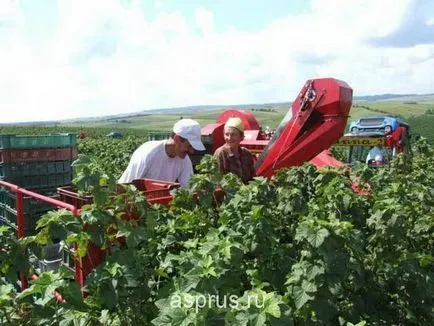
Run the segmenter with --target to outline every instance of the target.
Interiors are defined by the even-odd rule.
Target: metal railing
[[[14,184],[9,183],[5,181],[0,180],[0,185],[7,188],[16,194],[16,206],[17,218],[16,216],[17,224],[17,235],[18,239],[25,237],[25,231],[24,210],[23,206],[24,200],[24,196],[27,196],[49,204],[59,208],[63,208],[69,210],[75,215],[79,215],[79,209],[72,205],[53,198],[48,197],[20,187]],[[24,274],[20,272],[21,289],[23,290],[28,287],[28,281]],[[34,276],[31,277],[34,278]]]

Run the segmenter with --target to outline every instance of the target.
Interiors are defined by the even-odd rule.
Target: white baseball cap
[[[190,119],[182,119],[175,123],[173,128],[173,132],[183,138],[187,139],[192,146],[196,150],[201,151],[206,150],[201,140],[201,128],[198,122],[194,120]]]

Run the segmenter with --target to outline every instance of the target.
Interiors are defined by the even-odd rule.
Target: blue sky
[[[0,107],[9,114],[2,114],[2,122],[62,119],[134,112],[146,109],[205,104],[231,104],[291,101],[308,78],[334,77],[346,81],[354,90],[355,95],[387,93],[434,93],[434,1],[424,0],[301,0],[297,1],[281,0],[220,1],[178,0],[0,0]]]
[[[214,0],[203,1],[199,0],[175,0],[155,2],[143,0],[142,2],[144,11],[146,16],[152,19],[158,11],[164,10],[175,11],[179,11],[189,19],[194,19],[194,10],[201,7],[205,8],[213,13],[215,25],[217,31],[223,31],[231,27],[237,28],[250,31],[259,31],[272,21],[288,15],[295,14],[305,11],[309,8],[309,1],[267,0],[259,0],[255,1],[249,0]]]
[[[265,26],[271,21],[287,15],[300,13],[309,9],[309,1],[298,1],[276,0],[272,1],[270,5],[270,0],[259,0],[255,1],[247,0],[240,0],[236,1],[230,0],[209,1],[197,0],[172,0],[158,1],[142,0],[140,3],[141,10],[145,18],[152,20],[162,11],[178,11],[188,19],[194,19],[194,10],[201,7],[205,8],[213,12],[215,19],[215,23],[217,31],[223,31],[231,26],[242,29],[252,31],[258,31]],[[29,24],[27,25],[29,36],[37,35],[38,33],[42,33],[46,35],[55,32],[57,21],[56,13],[57,9],[57,2],[54,0],[22,0],[21,5],[25,18]],[[132,2],[131,0],[118,1],[128,7]]]

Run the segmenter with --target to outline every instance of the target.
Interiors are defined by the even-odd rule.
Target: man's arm
[[[190,179],[190,178],[193,174],[193,170],[192,163],[188,155],[184,158],[183,170],[182,168],[181,174],[178,179],[178,180],[180,184],[181,188],[186,188]]]

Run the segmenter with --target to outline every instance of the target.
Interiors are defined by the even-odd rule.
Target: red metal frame
[[[299,95],[291,106],[292,116],[286,124],[280,126],[275,135],[259,157],[256,173],[259,176],[270,177],[281,168],[299,165],[311,160],[321,152],[327,149],[343,135],[352,103],[352,90],[345,82],[330,78],[309,80],[302,89]]]
[[[407,128],[403,126],[399,126],[395,131],[385,136],[385,146],[392,149],[396,149],[398,154],[404,151],[407,144],[408,133]]]
[[[28,190],[23,188],[21,188],[16,185],[0,180],[0,185],[8,188],[16,194],[16,200],[17,222],[17,237],[20,239],[25,237],[24,221],[23,202],[23,197],[28,196],[47,203],[57,207],[66,209],[70,211],[75,215],[78,215],[79,211],[75,206],[66,203]],[[20,274],[21,288],[24,289],[28,287],[28,282],[26,277],[22,274]]]
[[[327,167],[325,166],[334,167],[342,167],[346,164],[338,160],[334,157],[333,156],[330,150],[325,150],[313,158],[310,162],[311,163],[317,167]]]

